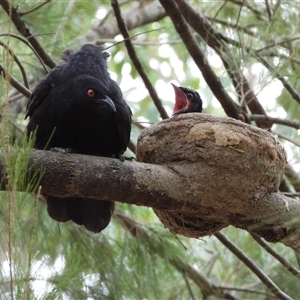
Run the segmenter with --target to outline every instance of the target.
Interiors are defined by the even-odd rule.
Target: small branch
[[[296,192],[300,192],[300,178],[299,173],[295,171],[295,170],[290,164],[286,164],[284,175],[285,173],[285,175],[288,179],[291,185],[292,185]]]
[[[183,275],[187,288],[189,292],[189,294],[192,300],[196,300],[197,299],[194,294],[190,284],[187,277],[187,273],[185,270],[182,275]]]
[[[251,6],[249,2],[244,0],[228,0],[228,1],[238,5],[242,7],[247,7],[250,11],[254,12],[253,13],[257,18],[266,22],[270,22],[269,21],[265,16],[265,12],[263,12],[260,10],[258,10]]]
[[[297,198],[300,197],[300,193],[285,192],[282,193],[282,194],[288,197],[293,197]]]
[[[155,105],[159,112],[162,119],[165,119],[169,117],[163,106],[161,101],[158,96],[145,71],[143,68],[141,63],[135,51],[130,39],[129,40],[129,35],[124,21],[121,15],[120,9],[117,0],[111,0],[111,4],[113,8],[115,15],[120,31],[123,36],[125,40],[124,41],[126,47],[129,55],[135,67],[142,79],[145,85],[148,90],[151,97],[152,98]]]
[[[21,72],[23,79],[25,87],[29,89],[29,86],[25,70],[23,66],[18,58],[15,54],[9,47],[9,46],[1,41],[0,40],[0,44],[4,49],[8,50],[7,51],[16,63],[18,66]]]
[[[106,47],[105,50],[106,50],[117,45],[125,42],[125,40],[131,40],[132,42],[132,44],[136,44],[133,40],[136,36],[137,37],[141,35],[144,35],[151,32],[157,31],[163,29],[163,27],[160,28],[151,30],[144,31],[131,36],[129,36],[126,38],[124,38],[124,39],[117,42],[113,41],[111,46]],[[137,44],[141,44],[142,46],[143,42],[140,43],[137,43]],[[157,45],[160,45],[160,43],[157,43]],[[145,45],[147,44],[149,43],[145,43]],[[102,39],[101,41],[103,41]]]
[[[43,2],[35,7],[27,11],[23,12],[21,12],[19,13],[21,17],[25,15],[29,14],[37,10],[46,4],[50,3],[52,1],[50,0],[45,0],[45,2]]]
[[[267,296],[266,300],[267,299],[277,299],[277,297],[273,296],[274,295],[268,292],[259,291],[256,289],[252,289],[246,288],[240,287],[242,288],[232,287],[228,286],[228,287],[221,286],[219,287],[222,291],[223,290],[237,291],[242,292],[255,294]]]
[[[259,244],[270,254],[276,259],[291,273],[298,278],[300,278],[300,271],[297,269],[292,265],[284,258],[282,256],[269,246],[270,245],[261,238],[261,237],[254,233],[250,233],[254,240]]]
[[[278,136],[278,137],[287,141],[291,143],[300,148],[300,143],[299,143],[287,136],[281,133],[277,132],[273,132],[274,134]]]
[[[264,51],[268,49],[278,47],[280,45],[291,42],[296,41],[298,41],[300,38],[299,36],[296,37],[283,39],[279,41],[279,40],[274,41],[274,42],[259,49],[258,49],[255,51],[257,55],[260,52]]]
[[[0,37],[3,36],[9,36],[15,38],[19,40],[28,46],[33,52],[39,60],[41,63],[46,73],[48,73],[47,67],[46,66],[43,61],[40,57],[39,55],[26,39],[18,35],[11,33],[0,33]]]
[[[135,36],[145,34],[149,32],[153,32],[154,30],[149,30],[151,31],[147,31],[131,36],[130,37],[131,40],[133,45],[152,46],[156,47],[159,46],[166,44],[169,45],[175,45],[182,44],[182,42],[180,39],[171,41],[170,40],[162,41],[145,41],[133,40],[133,39]],[[109,49],[111,47],[124,42],[124,40],[121,41],[116,43],[117,42],[113,39],[99,39],[98,41],[97,39],[97,44],[108,43],[113,44],[105,49]],[[156,32],[157,30],[157,29],[155,30]]]
[[[207,15],[203,16],[208,20],[212,22],[217,23],[236,30],[241,31],[253,37],[257,37],[257,33],[254,33],[256,32],[250,30],[251,27],[248,23],[247,26],[242,26],[235,23],[231,22],[227,20],[221,19]],[[222,37],[223,40],[227,41],[227,37],[223,36]]]
[[[45,50],[38,41],[32,34],[26,24],[22,19],[19,12],[18,11],[15,7],[13,7],[11,2],[7,0],[0,0],[0,4],[4,10],[11,19],[16,28],[20,33],[20,34],[26,38],[36,51],[42,59],[45,64],[50,68],[54,68],[56,65],[55,61],[49,56]]]
[[[7,72],[3,65],[0,64],[0,73],[12,86],[26,97],[29,98],[32,92],[23,85],[15,78],[10,74]]]
[[[294,100],[296,100],[300,105],[300,94],[291,86],[289,82],[287,82],[285,78],[276,71],[274,67],[269,64],[264,58],[259,55],[255,55],[259,62],[260,62],[268,69],[271,74],[279,80],[280,80],[283,85],[290,94]]]
[[[251,114],[253,115],[248,115],[248,116],[250,120],[259,121],[267,121],[272,124],[279,124],[294,128],[298,130],[299,128],[300,130],[300,122],[294,121],[271,117],[267,115],[263,115]]]
[[[272,19],[272,13],[270,5],[268,1],[269,0],[265,0],[266,8],[270,22]]]
[[[279,289],[277,285],[258,267],[255,263],[246,256],[244,252],[240,249],[233,243],[223,234],[220,232],[216,234],[215,233],[216,238],[222,243],[246,265],[262,282],[278,299],[285,300],[292,300],[292,298]]]

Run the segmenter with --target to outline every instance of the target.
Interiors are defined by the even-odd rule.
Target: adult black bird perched
[[[171,83],[174,89],[175,93],[175,103],[172,116],[173,115],[184,113],[195,112],[199,112],[201,113],[203,109],[202,104],[202,100],[198,92],[186,87],[178,87],[175,85]]]
[[[129,142],[131,127],[131,110],[124,100],[120,89],[116,82],[111,79],[107,67],[107,59],[109,55],[103,48],[85,43],[79,51],[75,52],[68,50],[63,53],[62,58],[65,63],[54,68],[34,89],[28,103],[25,119],[29,116],[30,120],[27,127],[28,137],[36,130],[34,147],[38,149],[54,150],[65,149],[69,152],[82,154],[121,158]],[[43,195],[47,202],[48,213],[54,219],[60,222],[65,222],[71,220],[80,225],[84,225],[89,231],[99,232],[105,228],[109,223],[114,210],[114,202],[79,198],[59,198],[48,195]]]

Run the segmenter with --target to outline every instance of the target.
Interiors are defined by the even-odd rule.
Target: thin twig
[[[283,85],[286,89],[291,95],[294,100],[296,100],[300,105],[300,94],[291,86],[289,82],[287,82],[285,78],[276,71],[274,67],[269,64],[264,58],[259,55],[256,55],[256,58],[268,69],[271,74],[279,80],[280,80]]]
[[[270,122],[272,124],[279,124],[283,125],[297,129],[300,129],[300,122],[283,119],[271,117],[267,115],[262,115],[254,114],[252,115],[248,115],[248,116],[250,120],[258,121],[262,120]]]
[[[182,42],[179,38],[179,40],[175,40],[171,41],[170,40],[162,41],[157,41],[159,42],[153,41],[136,41],[132,40],[132,44],[134,45],[151,46],[159,46],[167,44],[168,45],[175,45],[182,44]],[[97,42],[98,45],[105,43],[109,43],[113,44],[105,49],[108,49],[115,45],[123,43],[124,40],[121,41],[116,43],[117,42],[113,39],[98,39]],[[143,32],[138,35],[143,34],[146,32]],[[137,36],[136,35],[129,37],[131,38],[135,36]],[[153,31],[152,29],[151,31]]]
[[[288,192],[282,192],[282,194],[286,196],[291,197],[297,198],[300,197],[300,193],[294,192],[296,193]]]
[[[0,40],[0,45],[7,50],[7,51],[14,60],[18,66],[21,72],[23,79],[25,87],[29,89],[29,86],[25,70],[22,64],[18,58],[15,54],[9,47],[9,46],[1,41]]]
[[[231,287],[225,287],[221,286],[219,287],[222,291],[223,290],[238,291],[247,293],[251,293],[260,295],[264,295],[268,297],[267,299],[277,299],[277,297],[276,297],[271,294],[267,292],[259,291],[256,289],[243,288]]]
[[[187,277],[187,272],[186,270],[182,272],[187,288],[190,296],[192,300],[196,300],[196,298],[194,294],[190,284]]]
[[[243,7],[247,7],[250,11],[252,11],[257,18],[266,22],[269,22],[269,20],[265,17],[264,12],[263,12],[260,10],[258,10],[251,6],[249,2],[244,0],[226,0],[228,1]]]
[[[296,192],[300,192],[300,176],[298,172],[289,164],[286,164],[284,173],[285,175],[288,179],[290,183],[293,187]]]
[[[107,48],[104,49],[106,50],[115,46],[122,43],[125,43],[125,41],[130,40],[132,41],[133,39],[134,38],[144,34],[160,30],[164,28],[165,27],[160,27],[160,28],[144,31],[140,33],[136,34],[132,36],[128,36],[128,37],[123,39],[123,40],[117,42],[113,41],[113,43],[110,47],[109,45]],[[160,45],[162,44],[158,43],[156,44]],[[100,40],[98,41],[102,41],[104,40]]]
[[[251,36],[256,37],[257,35],[258,34],[251,30],[248,28],[251,28],[251,25],[247,24],[247,26],[238,25],[235,23],[231,22],[227,20],[221,19],[215,17],[211,17],[207,15],[204,15],[204,17],[208,20],[219,24],[224,25],[230,28],[237,29],[235,30],[241,31]],[[225,35],[224,38],[226,39]],[[253,26],[254,28],[254,25]]]
[[[19,40],[28,46],[33,52],[39,60],[41,63],[46,73],[48,73],[48,70],[46,66],[43,61],[39,55],[29,42],[24,38],[16,34],[10,33],[0,33],[0,37],[3,36],[9,36],[15,38]]]
[[[15,78],[10,74],[7,72],[3,65],[0,64],[0,74],[15,88],[26,97],[29,98],[32,92],[23,85]]]
[[[299,143],[295,141],[289,137],[281,133],[276,132],[272,132],[275,134],[280,138],[285,140],[291,143],[300,148],[300,143]]]
[[[279,289],[279,288],[261,269],[251,260],[246,256],[244,252],[240,249],[232,242],[231,242],[223,233],[219,232],[215,234],[216,238],[223,244],[235,255],[250,269],[273,294],[277,297],[282,300],[292,300],[292,298]]]
[[[300,37],[298,36],[296,37],[295,37],[287,39],[283,39],[280,41],[277,40],[270,44],[261,48],[256,50],[255,52],[258,53],[274,47],[278,47],[280,45],[290,42],[296,41],[300,39]]]
[[[19,12],[20,16],[23,16],[33,12],[37,10],[46,4],[51,2],[51,0],[45,0],[44,2],[29,10],[24,12]]]
[[[151,97],[152,98],[155,105],[159,112],[162,119],[165,119],[169,117],[166,111],[163,106],[161,101],[158,96],[145,71],[143,68],[141,63],[135,51],[130,39],[129,40],[129,35],[124,21],[121,15],[121,13],[118,2],[117,0],[111,0],[111,5],[114,11],[115,15],[119,28],[119,29],[125,40],[124,42],[127,49],[129,55],[135,67],[142,79],[145,85],[148,90]]]
[[[258,235],[254,233],[250,233],[254,240],[260,245],[269,253],[283,265],[287,270],[298,278],[300,279],[300,271],[292,265],[284,258],[282,256],[269,246],[270,245]]]
[[[266,8],[270,22],[272,18],[272,13],[270,5],[268,1],[269,0],[265,0]]]

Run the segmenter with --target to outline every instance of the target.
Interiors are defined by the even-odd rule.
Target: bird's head
[[[103,105],[103,109],[110,109],[114,112],[116,112],[116,107],[113,101],[108,95],[108,91],[105,85],[99,80],[95,78],[88,75],[80,76],[78,80],[76,81],[76,85],[73,84],[73,80],[71,80],[71,84],[69,88],[66,83],[65,87],[65,91],[70,91],[72,88],[72,94],[77,96],[71,98],[73,104],[79,107],[88,107],[96,109]],[[65,97],[68,98],[70,97]]]
[[[197,112],[201,113],[203,109],[202,106],[202,100],[199,94],[195,91],[189,88],[183,87],[178,87],[175,85],[171,83],[174,89],[175,93],[175,103],[172,116],[173,115],[180,114],[182,113]]]

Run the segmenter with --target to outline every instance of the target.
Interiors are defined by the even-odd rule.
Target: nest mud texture
[[[139,137],[137,149],[137,160],[141,162],[163,165],[179,175],[184,188],[178,196],[182,202],[181,210],[154,210],[162,223],[172,231],[186,236],[197,237],[214,233],[231,224],[240,227],[238,223],[243,219],[242,224],[248,218],[261,218],[257,213],[257,203],[263,201],[264,197],[277,191],[282,178],[286,162],[285,151],[275,136],[266,131],[230,118],[223,118],[197,113],[190,113],[176,116],[158,123],[143,131]]]

